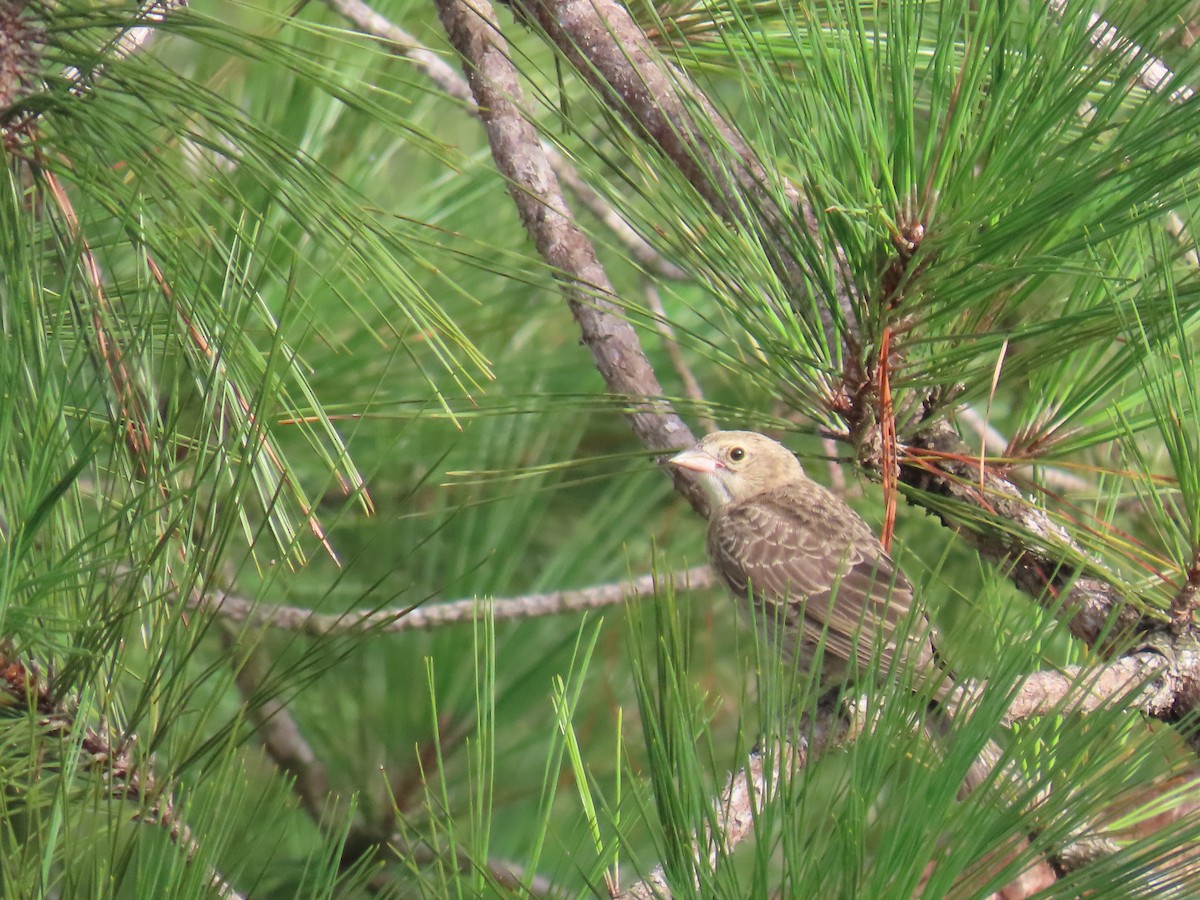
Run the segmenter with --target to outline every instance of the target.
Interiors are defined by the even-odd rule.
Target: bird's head
[[[669,460],[671,464],[700,474],[700,480],[710,501],[714,514],[728,504],[753,496],[805,477],[801,464],[794,454],[781,444],[759,433],[743,431],[723,431],[709,434],[691,448],[676,455]]]

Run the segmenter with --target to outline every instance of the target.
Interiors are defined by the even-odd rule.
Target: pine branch
[[[1160,654],[1147,651],[1130,656],[1103,668],[1075,667],[1058,672],[1039,672],[1027,677],[1014,693],[1004,721],[1011,722],[1035,716],[1087,713],[1115,704],[1162,717],[1167,715],[1177,700],[1176,691],[1190,680],[1176,668],[1168,667]],[[760,747],[753,751],[748,767],[730,775],[726,787],[714,802],[714,821],[694,841],[697,865],[707,865],[710,870],[752,833],[758,812],[775,799],[781,783],[826,751],[845,745],[859,735],[872,714],[864,697],[852,707],[853,721],[828,710],[813,719],[809,740],[797,746],[777,741],[768,761]],[[1117,851],[1117,843],[1103,835],[1089,834],[1064,846],[1047,861],[1059,876]],[[617,896],[630,900],[648,900],[673,896],[661,865],[646,877]],[[970,697],[984,688],[979,684],[962,685],[944,702],[947,709],[967,710],[971,705]],[[1015,892],[1028,882],[1044,888],[1050,874],[1044,865],[1032,867],[1011,885]],[[1190,674],[1200,670],[1200,653],[1194,651],[1185,662]]]
[[[767,177],[748,145],[685,76],[662,60],[624,9],[608,0],[532,0],[513,7],[537,23],[577,70],[656,146],[663,150],[696,189],[725,214],[735,216],[735,211],[725,207],[730,196],[752,195],[771,208],[771,200],[760,196]],[[986,506],[989,514],[1015,523],[1017,531],[1045,538],[1045,544],[1027,545],[1007,531],[985,537],[971,536],[985,557],[1002,564],[1017,585],[1032,596],[1057,596],[1071,576],[1046,547],[1076,549],[1069,536],[1005,479],[988,472],[986,478],[987,501],[961,485],[970,482],[954,463],[940,463],[938,467],[902,466],[902,480],[928,492]],[[1109,580],[1091,574],[1074,580],[1062,611],[1073,633],[1092,644],[1115,625],[1118,633],[1150,627]],[[941,420],[930,423],[911,445],[917,451],[933,450],[941,457],[970,458],[965,447],[947,423]],[[735,154],[733,162],[721,155],[708,136],[720,135],[721,143]],[[643,359],[635,334],[629,332],[623,345]],[[791,187],[786,195],[796,208],[803,206],[799,191]],[[625,381],[618,392],[626,394],[638,384]],[[597,354],[596,340],[585,332],[585,340]],[[809,209],[803,219],[815,230]]]

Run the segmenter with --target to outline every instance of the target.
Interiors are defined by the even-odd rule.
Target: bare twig
[[[576,168],[568,163],[557,149],[543,140],[543,147],[560,180],[589,212],[602,222],[633,259],[649,273],[662,278],[681,281],[690,279],[690,274],[665,258],[637,233],[631,225],[589,184],[583,179]]]
[[[337,796],[330,791],[327,771],[303,735],[289,709],[275,698],[263,700],[258,697],[270,668],[261,648],[253,647],[243,657],[240,652],[240,631],[233,621],[223,621],[221,632],[223,641],[237,663],[235,679],[250,720],[267,754],[280,770],[291,777],[293,788],[306,812],[318,827],[325,829],[332,823],[335,832],[341,827],[336,818],[330,818],[330,811],[337,803]],[[438,853],[423,842],[413,843],[399,834],[393,834],[384,839],[372,838],[370,826],[355,822],[343,844],[347,851],[355,847],[355,858],[362,856],[367,845],[387,845],[398,857],[426,864],[438,859]],[[485,867],[497,884],[509,890],[524,889],[534,897],[553,896],[550,883],[542,876],[528,876],[518,864],[502,860],[488,860]],[[474,870],[478,864],[465,852],[459,851],[455,856],[456,864],[464,871]]]
[[[288,606],[265,606],[251,599],[223,592],[216,594],[193,594],[188,601],[189,608],[214,612],[231,621],[244,621],[253,625],[300,632],[315,636],[370,631],[389,633],[431,629],[491,617],[498,621],[527,619],[597,609],[621,604],[627,600],[651,597],[661,583],[673,583],[683,589],[701,589],[715,583],[709,566],[701,566],[661,577],[649,573],[633,579],[574,590],[568,590],[491,600],[467,599],[367,612],[320,614],[308,608]]]
[[[407,59],[416,64],[435,85],[452,98],[473,107],[473,99],[469,85],[442,56],[425,46],[414,36],[400,27],[362,0],[325,0],[328,5],[364,33],[384,41],[392,53]]]

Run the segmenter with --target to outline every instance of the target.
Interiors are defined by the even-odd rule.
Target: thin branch
[[[654,596],[656,587],[664,579],[651,573],[629,580],[582,588],[491,600],[472,598],[368,612],[351,612],[339,614],[319,614],[308,608],[289,606],[266,606],[257,601],[225,592],[210,594],[193,593],[188,602],[189,608],[215,613],[230,621],[321,636],[369,631],[384,633],[425,630],[475,621],[487,617],[500,621],[528,619],[598,609]],[[666,578],[682,588],[698,590],[715,584],[712,570],[706,565],[670,574]]]
[[[414,36],[375,10],[362,0],[324,0],[327,4],[362,32],[383,41],[392,54],[410,60],[440,89],[452,98],[473,108],[473,99],[469,85],[442,56],[425,46]]]
[[[257,698],[271,668],[260,647],[254,647],[241,659],[237,659],[235,678],[248,716],[267,754],[280,770],[291,777],[293,789],[307,813],[316,825],[324,830],[329,821],[329,812],[337,797],[330,792],[327,771],[305,738],[289,709],[274,697],[263,701]],[[371,844],[385,844],[401,858],[427,864],[438,860],[437,853],[423,842],[414,844],[396,833],[383,840],[371,837],[369,826],[354,824],[344,843],[345,848],[357,847],[356,860],[366,851],[362,847]],[[524,887],[525,871],[515,863],[502,860],[489,860],[485,867],[491,878],[504,889],[514,890]],[[221,637],[230,653],[238,656],[241,633],[233,620],[222,622]],[[531,876],[527,890],[534,897],[552,896],[551,884],[542,876]],[[462,871],[473,871],[477,865],[464,851],[456,854],[456,863]]]
[[[600,220],[629,254],[646,272],[662,278],[678,281],[691,280],[691,274],[666,259],[656,250],[589,184],[582,177],[574,166],[570,165],[558,150],[543,140],[543,147],[561,182],[593,216]]]
[[[627,416],[635,434],[647,448],[660,453],[693,444],[694,435],[666,401],[654,371],[641,348],[636,330],[622,315],[613,287],[589,240],[575,222],[535,130],[526,115],[519,76],[497,25],[493,8],[484,0],[477,0],[472,8],[459,0],[438,0],[439,14],[451,42],[463,58],[465,70],[498,169],[509,182],[509,190],[521,218],[543,259],[562,275],[561,288],[609,391],[632,401]],[[673,466],[674,485],[698,510],[707,511],[707,501],[695,481]]]

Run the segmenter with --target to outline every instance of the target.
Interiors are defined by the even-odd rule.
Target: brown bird
[[[937,675],[930,686],[937,692],[947,675],[939,670],[923,617],[912,623],[913,587],[895,565],[868,524],[841,499],[806,476],[800,461],[780,443],[752,431],[715,432],[669,460],[672,464],[697,473],[711,504],[706,548],[712,566],[739,601],[752,600],[756,618],[788,659],[796,659],[805,670],[811,667],[818,642],[824,637],[821,682],[826,688],[861,671],[877,653],[885,669],[894,662],[898,632],[907,624],[901,659],[927,678]]]

